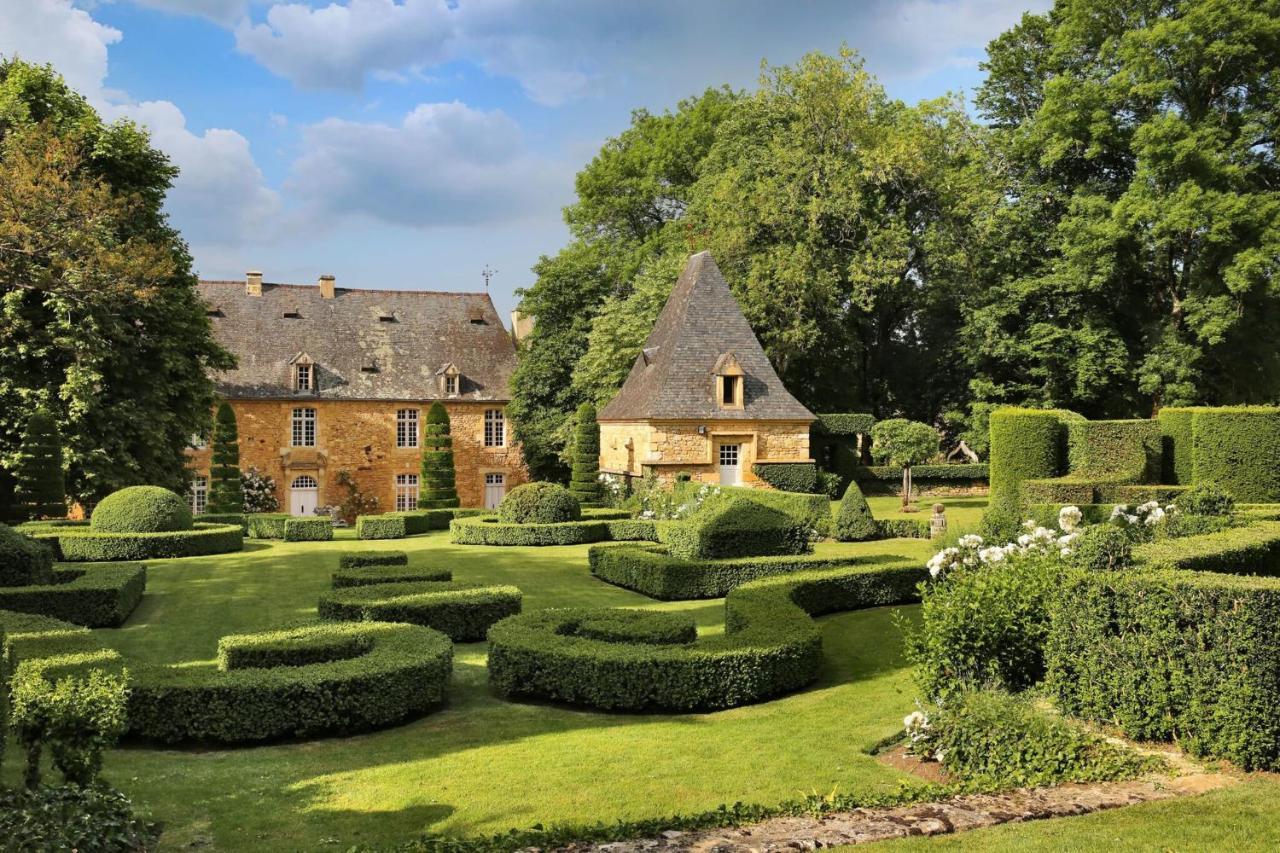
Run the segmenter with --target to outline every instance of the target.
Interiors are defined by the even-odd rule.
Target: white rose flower
[[[903,724],[905,729],[910,730],[927,725],[927,716],[922,712],[917,710],[904,717]]]
[[[1061,530],[1068,533],[1072,532],[1078,525],[1082,519],[1083,515],[1081,510],[1075,506],[1066,506],[1060,510],[1058,518],[1058,523]]]
[[[1027,519],[1022,523],[1022,527],[1027,530],[1033,530],[1037,526],[1035,521],[1031,519]]]
[[[968,534],[962,537],[958,540],[960,547],[973,548],[982,545],[984,541],[982,537],[976,534]]]
[[[1144,522],[1149,526],[1153,526],[1161,521],[1166,515],[1165,511],[1156,506],[1146,517]]]
[[[1127,507],[1124,505],[1116,505],[1111,512],[1110,519],[1115,520],[1120,517],[1125,515]]]

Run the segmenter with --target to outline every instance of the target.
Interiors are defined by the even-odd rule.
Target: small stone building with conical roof
[[[601,471],[612,475],[641,476],[651,469],[664,482],[685,471],[696,481],[734,485],[763,485],[751,469],[755,463],[810,463],[809,428],[816,417],[787,391],[768,359],[710,253],[704,252],[691,256],[618,395],[597,415],[601,429]]]

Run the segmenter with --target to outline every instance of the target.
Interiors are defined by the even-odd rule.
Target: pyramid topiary
[[[66,515],[66,496],[61,438],[56,421],[47,410],[37,409],[28,418],[14,469],[15,497],[19,514],[26,518],[62,517]]]
[[[209,513],[241,513],[245,511],[245,503],[242,479],[239,466],[238,429],[234,409],[224,401],[217,410],[211,441],[212,448],[208,508]]]
[[[569,490],[581,505],[591,506],[598,503],[600,496],[599,469],[600,439],[600,429],[596,417],[596,409],[591,403],[584,403],[577,409],[571,480]]]
[[[835,525],[835,538],[841,541],[863,541],[877,538],[878,529],[868,504],[857,483],[851,481],[840,503]]]
[[[437,400],[432,405],[427,414],[421,465],[421,487],[418,503],[418,509],[452,508],[460,506],[456,490],[455,472],[449,416],[444,406]]]

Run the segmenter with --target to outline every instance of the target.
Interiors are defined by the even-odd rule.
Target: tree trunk
[[[910,505],[911,491],[912,486],[911,477],[911,470],[910,466],[903,466],[903,473],[902,500],[902,506],[904,509]]]

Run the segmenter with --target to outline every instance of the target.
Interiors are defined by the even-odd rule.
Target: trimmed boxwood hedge
[[[604,518],[590,518],[581,521],[546,524],[505,524],[490,516],[459,517],[450,523],[451,541],[456,544],[501,546],[544,546],[584,544],[607,541],[657,540],[657,523],[648,519],[608,518],[606,512]]]
[[[133,736],[162,743],[209,742],[232,744],[355,733],[394,725],[438,707],[444,700],[452,669],[452,642],[442,633],[422,626],[399,623],[359,622],[325,624],[247,637],[224,637],[219,648],[283,640],[303,657],[307,639],[326,649],[348,637],[364,637],[371,643],[365,654],[326,662],[258,668],[218,669],[183,666],[130,666],[129,733]]]
[[[1160,478],[1162,463],[1160,424],[1152,420],[1085,421],[1072,419],[1065,422],[1067,449],[1067,475],[1059,478],[1025,480],[1022,485],[1022,498],[1033,503],[1083,504],[1116,501],[1119,491],[1132,485],[1153,483]]]
[[[1065,421],[1082,419],[1080,415],[1062,410],[1040,410],[1013,408],[1001,408],[990,414],[990,448],[989,459],[990,503],[1016,507],[1021,502],[1020,490],[1023,480],[1057,477],[1065,468]]]
[[[1198,410],[1192,416],[1193,483],[1216,483],[1240,503],[1280,501],[1280,408],[1266,407],[1228,407]]]
[[[396,583],[416,581],[452,581],[452,572],[447,569],[438,569],[397,565],[369,566],[359,568],[339,569],[332,576],[332,588],[341,588],[377,584]]]
[[[191,530],[151,533],[103,533],[90,528],[75,528],[70,531],[38,535],[38,540],[56,543],[59,559],[68,562],[113,562],[200,556],[235,552],[243,549],[244,532],[239,525],[212,524],[198,524]]]
[[[375,516],[358,516],[356,520],[356,534],[358,539],[365,540],[374,540],[397,539],[405,538],[407,534],[406,522],[403,516],[386,514]]]
[[[772,487],[782,491],[800,493],[813,493],[817,491],[818,473],[816,464],[812,462],[804,462],[780,463],[753,463],[752,468],[753,474]]]
[[[683,560],[675,558],[660,546],[614,545],[598,545],[589,549],[588,560],[591,574],[600,580],[664,601],[717,598],[727,595],[730,590],[747,582],[771,576],[892,562],[897,565],[905,583],[923,580],[924,570],[918,563],[873,556],[820,557],[811,555],[792,555],[713,560]]]
[[[42,615],[89,627],[117,627],[125,622],[141,600],[145,589],[146,571],[143,565],[135,563],[123,563],[78,567],[61,567],[54,570],[52,583],[20,587],[0,587],[0,609]]]
[[[153,533],[182,531],[192,529],[192,515],[187,501],[172,491],[160,487],[143,485],[126,487],[110,494],[98,503],[91,516],[91,528],[103,533]]]
[[[285,535],[285,523],[293,516],[283,513],[254,513],[246,516],[248,537],[258,539],[272,539],[283,540]]]
[[[1196,412],[1205,411],[1205,407],[1164,407],[1157,414],[1156,419],[1161,431],[1162,439],[1162,482],[1173,484],[1188,485],[1193,482],[1194,474],[1192,427],[1193,416]]]
[[[403,518],[407,536],[418,535],[441,530],[448,530],[451,519],[494,514],[492,510],[477,508],[438,508],[387,513],[384,515]]]
[[[816,415],[816,419],[810,428],[813,435],[834,436],[855,436],[859,434],[869,435],[876,422],[875,416],[869,413],[828,413]]]
[[[583,623],[599,623],[603,612],[598,609],[545,610],[505,619],[490,630],[488,666],[491,686],[503,697],[544,699],[606,710],[637,711],[659,710],[680,712],[715,710],[759,702],[802,688],[818,678],[822,657],[820,629],[810,616],[914,600],[922,568],[912,578],[894,566],[869,565],[817,572],[804,572],[756,581],[735,588],[726,599],[725,634],[688,643],[612,642],[580,634]],[[645,617],[626,617],[640,623]]]
[[[425,626],[443,632],[456,642],[471,642],[483,640],[490,626],[501,619],[521,612],[521,591],[513,586],[466,584],[447,581],[411,581],[407,582],[349,586],[335,589],[321,596],[318,607],[320,617],[334,620],[404,622]]]
[[[1231,574],[1280,575],[1280,522],[1260,520],[1247,525],[1213,533],[1154,541],[1134,547],[1133,556],[1135,561],[1151,568],[1191,570]]]
[[[905,538],[918,539],[929,539],[931,534],[929,522],[925,520],[907,519],[882,519],[876,521],[879,539]]]
[[[926,465],[912,465],[912,482],[978,482],[987,481],[989,474],[989,467],[987,463],[960,463],[956,464]],[[858,466],[854,471],[854,479],[858,481],[876,481],[900,484],[902,480],[902,468],[895,466]]]
[[[393,551],[367,551],[347,552],[339,555],[338,563],[339,569],[354,569],[375,566],[408,566],[408,554],[403,551],[395,550]]]
[[[781,510],[756,501],[752,496],[732,495],[715,501],[709,510],[706,505],[690,519],[671,528],[666,540],[672,555],[682,559],[697,560],[739,557],[805,553],[812,550],[808,527],[801,521]]]
[[[53,558],[50,549],[36,540],[4,524],[0,524],[0,591],[5,587],[47,583],[51,582]]]
[[[746,487],[719,486],[717,494],[707,498],[693,517],[712,510],[723,502],[738,497],[748,497],[757,503],[780,510],[825,536],[830,534],[832,522],[830,499],[824,494],[798,493]],[[682,488],[690,490],[703,488],[701,484],[688,483]],[[677,496],[683,497],[678,491]]]
[[[328,541],[333,539],[333,527],[330,518],[305,518],[291,517],[284,522],[284,540],[293,542],[302,541]]]
[[[100,651],[103,647],[96,635],[84,626],[47,616],[30,613],[0,610],[0,631],[5,637],[0,643],[0,672],[12,672],[21,661],[37,658]]]
[[[361,633],[333,634],[318,634],[304,630],[284,630],[265,634],[225,636],[219,642],[217,659],[220,670],[257,669],[287,666],[301,666],[355,658],[372,651],[373,639],[369,635]]]
[[[198,523],[215,524],[235,524],[240,526],[247,537],[249,533],[248,516],[243,513],[206,513],[194,517],[194,522]]]

